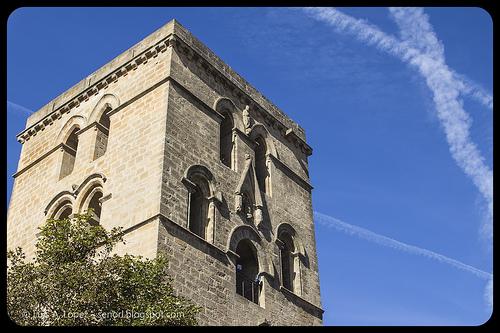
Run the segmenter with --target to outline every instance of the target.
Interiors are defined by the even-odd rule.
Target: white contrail
[[[23,106],[13,102],[9,101],[7,101],[7,110],[9,110],[21,112],[25,114],[30,115],[34,112],[33,111]]]
[[[402,42],[396,38],[383,32],[377,27],[363,20],[354,18],[339,11],[333,8],[328,8],[314,7],[312,8],[304,8],[305,12],[309,14],[316,19],[323,21],[335,28],[338,32],[352,35],[361,41],[373,46],[382,51],[390,54],[401,59],[406,62],[411,58],[420,55],[419,45],[409,45],[408,43]],[[491,95],[478,85],[467,79],[462,75],[450,70],[454,79],[459,87],[461,93],[469,95],[485,106],[491,109],[493,108],[493,99]]]
[[[424,12],[422,8],[404,8],[390,7],[389,9],[391,16],[399,27],[400,31],[401,44],[407,47],[416,49],[429,56],[436,61],[440,61],[444,60],[444,47],[437,37],[427,15]],[[489,108],[493,108],[493,98],[485,90],[462,75],[452,71],[455,80],[459,86],[462,93],[470,95]]]
[[[488,203],[488,223],[482,228],[491,239],[492,234],[493,176],[492,171],[486,165],[483,158],[475,145],[471,141],[469,137],[470,120],[462,105],[462,101],[458,99],[458,92],[462,86],[453,79],[451,71],[445,63],[444,48],[442,44],[438,39],[428,19],[422,8],[389,8],[392,17],[400,28],[402,41],[422,51],[424,55],[409,59],[409,63],[416,66],[427,82],[428,87],[434,92],[434,102],[440,119],[445,131],[452,155],[458,164],[473,181]]]
[[[405,24],[420,32],[406,31],[402,34],[407,39],[404,43],[391,36],[387,35],[372,25],[344,14],[333,8],[309,8],[305,10],[319,20],[324,21],[338,31],[349,33],[367,44],[372,45],[397,57],[404,62],[416,68],[425,79],[428,86],[433,93],[438,117],[444,129],[451,153],[457,164],[472,180],[488,204],[488,225],[484,229],[488,238],[492,239],[493,193],[493,172],[485,163],[476,145],[470,140],[469,131],[472,121],[463,108],[459,95],[467,84],[457,78],[455,74],[445,63],[441,44],[436,37],[427,21],[423,20],[419,12],[399,13],[402,21],[411,19],[415,21]],[[419,50],[427,51],[429,53],[423,53]],[[409,38],[413,33],[416,37]],[[411,46],[416,45],[419,49]],[[417,29],[422,29],[422,33]]]
[[[330,216],[314,211],[314,220],[327,227],[332,227],[338,230],[378,244],[387,247],[417,255],[420,255],[455,267],[473,274],[480,278],[490,281],[493,275],[469,265],[463,263],[459,261],[426,249],[404,243],[396,240],[376,233],[358,226],[352,225]]]
[[[485,289],[484,296],[486,302],[491,309],[493,306],[493,278],[491,278],[488,282],[488,283]]]

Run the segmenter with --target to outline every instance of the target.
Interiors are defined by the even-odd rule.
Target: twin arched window
[[[217,102],[216,109],[223,117],[220,127],[219,150],[221,163],[234,170],[235,168],[235,152],[232,132],[235,125],[231,110],[235,110],[234,104],[227,99],[223,99]],[[259,187],[261,191],[270,195],[270,174],[268,169],[267,160],[269,152],[269,147],[267,146],[265,138],[267,133],[263,125],[259,124],[256,131],[258,133],[256,137],[250,134],[255,143],[255,171]],[[245,127],[245,130],[255,133],[254,126],[253,128]],[[245,126],[250,126],[250,123],[246,123]]]
[[[92,211],[91,218],[89,222],[90,224],[95,225],[99,224],[102,210],[101,205],[101,200],[103,197],[103,189],[101,181],[91,180],[90,184],[88,183],[90,176],[84,183],[86,183],[86,189],[77,196],[77,201],[73,200],[74,193],[66,191],[62,192],[54,198],[45,211],[49,218],[58,219],[63,219],[71,217],[74,212],[87,212]],[[90,177],[96,177],[94,175]]]
[[[110,126],[110,120],[109,113],[113,108],[112,104],[116,107],[119,103],[116,97],[109,95],[105,95],[94,109],[90,116],[91,119],[98,119],[92,123],[95,127],[96,134],[95,138],[94,151],[92,157],[93,161],[104,155],[107,149]],[[78,147],[79,140],[78,136],[81,128],[88,129],[86,121],[83,116],[73,116],[66,124],[63,128],[63,131],[73,124],[73,118],[79,118],[79,120],[74,121],[79,125],[73,125],[67,138],[62,145],[63,154],[61,168],[59,174],[59,179],[61,179],[72,173],[75,163]]]

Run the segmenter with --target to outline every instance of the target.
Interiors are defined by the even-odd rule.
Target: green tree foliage
[[[67,326],[82,325],[120,325],[135,326],[158,325],[196,325],[196,315],[201,309],[189,301],[176,295],[171,285],[171,279],[166,275],[167,261],[165,257],[159,256],[152,260],[130,255],[119,256],[110,254],[116,244],[123,241],[120,228],[114,228],[110,231],[105,230],[102,226],[90,224],[91,214],[87,213],[60,220],[49,219],[40,229],[35,260],[27,261],[21,248],[8,252],[7,301],[8,313],[12,320],[21,325],[63,325]]]

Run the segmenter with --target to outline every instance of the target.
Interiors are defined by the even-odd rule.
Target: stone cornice
[[[81,103],[86,101],[92,96],[98,94],[101,90],[106,89],[108,85],[127,75],[130,71],[135,70],[142,64],[147,63],[149,59],[157,57],[159,53],[165,52],[173,36],[170,33],[168,36],[155,43],[145,50],[139,53],[130,60],[115,68],[102,78],[82,91],[70,98],[59,107],[49,113],[44,117],[17,135],[17,140],[22,144],[47,126],[53,124],[55,120],[60,119],[64,113],[68,113],[77,108]]]
[[[121,55],[116,58],[131,58],[117,66],[112,66],[108,73],[96,80],[93,84],[89,84],[94,74],[84,79],[82,89],[76,89],[81,83],[67,91],[74,90],[79,91],[71,97],[66,99],[60,96],[41,109],[53,107],[51,111],[16,136],[21,144],[52,124],[63,115],[79,107],[81,103],[87,101],[92,96],[98,94],[101,90],[106,89],[108,85],[127,75],[131,71],[136,70],[142,64],[147,63],[149,59],[156,57],[160,53],[165,51],[170,45],[185,54],[193,61],[197,61],[206,73],[213,77],[215,81],[222,82],[240,102],[250,106],[260,114],[267,125],[279,131],[285,139],[292,143],[308,156],[312,154],[312,149],[305,141],[305,137],[302,129],[247,82],[183,27],[175,21],[172,21]],[[162,33],[166,34],[163,30],[170,31],[166,36],[154,42],[147,48],[142,43]],[[62,104],[54,109],[55,100],[61,100]],[[101,69],[116,61],[116,59],[105,65]],[[136,54],[136,48],[144,49]]]
[[[187,56],[189,60],[195,63],[200,67],[217,82],[223,83],[228,91],[243,104],[248,105],[261,115],[267,125],[279,131],[284,138],[293,144],[309,157],[312,153],[312,149],[305,141],[305,136],[302,129],[298,125],[292,121],[280,110],[227,65],[221,60],[210,50],[187,31],[177,24],[171,44],[177,51]]]
[[[291,297],[300,303],[304,306],[308,307],[320,315],[324,314],[324,310],[320,307],[306,300],[293,292],[282,286],[279,287],[280,291],[281,291],[289,297]]]

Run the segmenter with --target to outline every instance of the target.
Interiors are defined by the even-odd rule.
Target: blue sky
[[[21,146],[14,138],[23,129],[29,112],[37,109],[173,18],[181,23],[233,68],[305,129],[308,142],[315,150],[309,161],[313,193],[313,207],[316,213],[316,233],[325,325],[480,325],[491,316],[491,308],[485,295],[488,279],[473,273],[474,268],[492,274],[492,235],[485,227],[491,219],[491,194],[488,190],[492,167],[492,110],[484,96],[491,94],[493,81],[492,22],[488,13],[479,8],[426,8],[421,11],[389,11],[385,8],[340,8],[336,11],[270,8],[22,8],[12,13],[8,20],[7,204]],[[468,115],[469,135],[464,145],[457,127],[447,127],[457,114]],[[402,56],[410,47],[426,57],[413,57],[413,63]],[[459,81],[466,83],[452,102],[446,100]],[[474,153],[463,154],[463,148],[473,144]],[[381,31],[383,35],[366,35],[367,29]],[[399,46],[396,50],[386,43],[390,37]],[[469,266],[452,265],[452,259]],[[445,73],[455,73],[447,82]],[[436,68],[428,71],[428,63]]]

